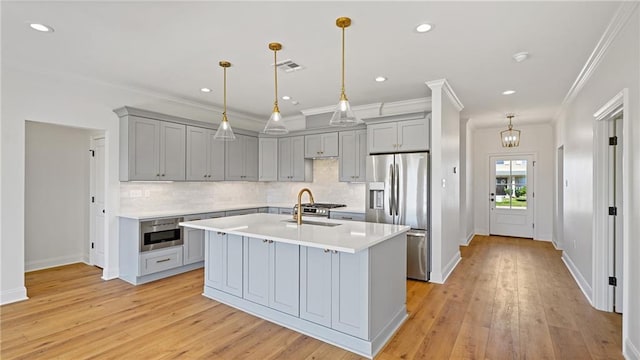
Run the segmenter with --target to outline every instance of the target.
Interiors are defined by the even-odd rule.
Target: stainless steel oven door
[[[142,252],[174,246],[183,245],[183,229],[178,224],[183,218],[172,218],[170,219],[163,219],[140,222],[140,251]]]

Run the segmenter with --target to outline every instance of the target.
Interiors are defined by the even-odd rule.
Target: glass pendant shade
[[[512,148],[510,147],[518,147],[520,142],[520,138],[521,130],[514,130],[510,120],[515,116],[511,115],[508,115],[509,122],[508,129],[500,132],[500,136],[502,145],[502,147]]]
[[[228,121],[226,114],[223,114],[223,118],[214,136],[214,139],[217,140],[230,141],[235,140],[235,135]]]
[[[223,68],[224,72],[224,109],[222,115],[222,120],[214,136],[214,140],[231,141],[236,139],[235,135],[228,120],[227,115],[226,96],[227,98],[226,89],[226,69],[232,65],[227,61],[220,61],[219,64]]]
[[[270,43],[268,48],[274,52],[274,84],[275,92],[274,107],[272,113],[263,130],[263,133],[273,135],[281,135],[288,134],[288,130],[284,124],[284,121],[278,107],[278,89],[277,66],[277,51],[282,50],[282,45],[279,43]]]

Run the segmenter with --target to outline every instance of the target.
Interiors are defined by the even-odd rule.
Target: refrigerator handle
[[[399,206],[398,204],[400,200],[400,176],[399,165],[395,163],[395,173],[396,177],[395,180],[396,184],[395,207],[395,212],[396,216],[398,216],[399,210]]]
[[[393,217],[394,201],[394,195],[393,197],[394,191],[393,192],[394,186],[394,172],[393,165],[394,164],[390,165],[389,174],[390,191],[389,192],[389,215]]]

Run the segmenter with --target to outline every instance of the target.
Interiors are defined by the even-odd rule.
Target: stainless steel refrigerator
[[[429,228],[430,208],[429,185],[429,153],[425,152],[413,153],[372,155],[367,158],[366,179],[366,221],[371,222],[408,225],[412,228],[407,234],[407,278],[429,281],[430,264],[430,245]]]

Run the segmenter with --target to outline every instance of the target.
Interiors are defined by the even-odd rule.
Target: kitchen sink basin
[[[318,221],[304,220],[302,220],[302,224],[309,225],[313,225],[329,227],[333,227],[343,225],[339,223],[334,223]],[[290,220],[282,220],[283,222],[295,224],[297,223],[297,221],[292,219],[288,219]]]

